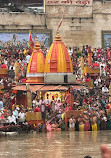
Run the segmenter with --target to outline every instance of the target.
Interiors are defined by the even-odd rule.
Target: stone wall
[[[91,45],[94,47],[101,47],[102,45],[102,31],[111,31],[111,2],[107,2],[103,3],[99,1],[94,1],[92,5],[86,6],[88,5],[76,5],[78,6],[72,5],[52,5],[46,4],[46,13],[44,14],[23,13],[0,13],[0,31],[4,31],[8,29],[44,29],[42,30],[51,29],[52,31],[52,36],[54,41],[54,39],[57,31],[57,27],[59,23],[62,16],[62,10],[66,11],[65,12],[63,22],[61,27],[60,28],[60,34],[66,46],[78,46],[82,47],[82,45],[87,45],[85,44]]]
[[[45,14],[41,14],[25,13],[18,13],[20,12],[15,13],[9,12],[11,13],[0,13],[0,29],[32,29],[33,26],[33,29],[44,29],[45,27],[46,20],[46,16]]]
[[[60,28],[60,35],[61,35],[63,40],[67,46],[78,46],[82,47],[82,45],[87,45],[85,44],[91,45],[94,47],[101,47],[102,45],[102,31],[111,31],[111,6],[111,2],[107,2],[103,3],[98,1],[92,3],[92,6],[68,6],[46,6],[47,18],[47,27],[53,30],[53,37],[55,37],[56,32],[58,23],[59,23],[62,12],[62,10],[65,10],[66,13],[65,13],[62,25]],[[70,9],[70,13],[69,11]]]

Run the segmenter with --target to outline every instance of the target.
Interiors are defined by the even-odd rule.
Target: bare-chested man
[[[84,126],[83,117],[80,113],[79,119],[78,117],[79,127],[79,131],[84,131]]]
[[[93,114],[92,119],[92,131],[97,131],[97,118],[96,114]]]

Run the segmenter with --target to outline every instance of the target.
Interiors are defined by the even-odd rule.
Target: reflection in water
[[[92,134],[92,138],[93,142],[95,142],[96,144],[97,140],[97,131],[93,131]]]
[[[1,132],[0,137],[0,158],[13,158],[11,157],[18,158],[54,158],[78,158],[82,158],[87,155],[89,155],[93,157],[94,158],[101,158],[100,148],[100,144],[102,143],[106,143],[110,146],[111,146],[110,142],[111,132],[109,131],[88,132],[72,132],[67,132],[45,133],[41,133],[37,134],[36,132],[32,134],[33,133],[27,134],[23,134],[19,135],[15,133],[7,134],[6,138]]]

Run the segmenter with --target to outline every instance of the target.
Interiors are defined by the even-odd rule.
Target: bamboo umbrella
[[[32,97],[30,89],[30,85],[28,84],[26,85],[27,93],[27,101],[28,109],[31,110],[32,108]]]
[[[91,47],[89,47],[88,52],[88,63],[90,67],[92,64],[92,54]]]
[[[17,60],[14,65],[15,71],[15,78],[14,78],[17,85],[19,78],[19,64]],[[17,101],[17,92],[15,95],[15,105]]]
[[[14,65],[15,69],[15,78],[16,84],[18,82],[19,78],[19,63],[16,61]]]
[[[81,78],[84,78],[84,59],[85,58],[81,57]]]

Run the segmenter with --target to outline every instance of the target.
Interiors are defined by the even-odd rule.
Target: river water
[[[82,158],[87,155],[89,155],[93,157],[94,158],[101,158],[100,148],[100,144],[106,143],[107,145],[111,147],[111,131],[107,131],[89,132],[81,132],[65,131],[67,132],[38,133],[35,132],[26,134],[9,133],[7,133],[6,137],[4,133],[0,133],[0,158]]]

